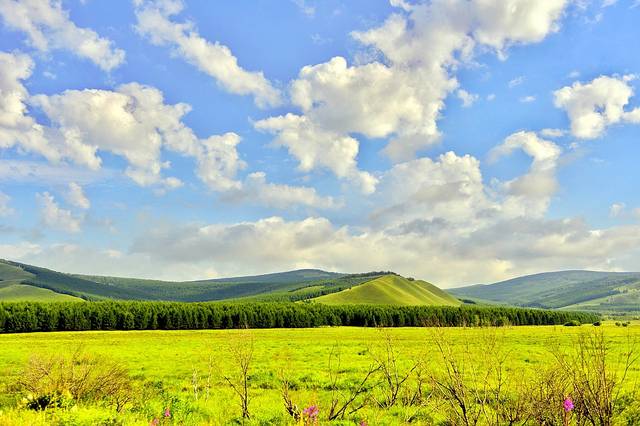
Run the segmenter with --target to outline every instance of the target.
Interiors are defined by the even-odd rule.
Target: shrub
[[[85,353],[77,350],[70,355],[64,356],[33,356],[28,362],[19,381],[19,385],[29,395],[26,399],[25,407],[37,410],[49,407],[58,407],[62,408],[73,405],[72,401],[109,401],[119,412],[132,399],[131,382],[126,370],[118,364],[106,358]]]
[[[601,326],[601,322],[599,321],[597,321],[593,323],[593,326]]]
[[[564,326],[571,326],[569,327],[577,326],[581,326],[581,322],[577,320],[571,320],[565,323],[564,322]]]

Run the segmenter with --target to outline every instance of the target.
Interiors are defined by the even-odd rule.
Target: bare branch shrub
[[[420,366],[420,362],[412,362],[408,367],[403,368],[399,365],[401,362],[396,343],[392,335],[385,329],[379,329],[382,334],[382,341],[380,345],[369,347],[369,353],[382,377],[382,383],[380,387],[382,390],[382,397],[377,402],[380,407],[387,408],[394,406],[398,401],[401,396],[405,396],[405,402],[414,402],[420,399],[422,394],[422,390],[420,384],[415,391],[417,393],[411,396],[407,394],[407,383],[414,373]]]
[[[114,405],[118,412],[122,411],[127,404],[133,400],[132,384],[128,372],[120,364],[105,357],[89,354],[79,349],[69,355],[43,356],[35,355],[30,358],[19,380],[19,384],[25,391],[35,395],[58,395],[69,394],[77,401],[88,401],[92,402],[105,401]]]
[[[376,386],[369,383],[376,372],[379,371],[379,367],[375,365],[371,365],[362,379],[358,381],[353,385],[349,386],[347,392],[340,391],[338,383],[342,373],[340,368],[341,360],[340,353],[337,347],[333,347],[329,357],[328,367],[331,385],[331,404],[328,419],[333,420],[355,413],[365,407],[370,397],[372,389]]]
[[[228,350],[231,356],[235,372],[230,375],[224,375],[223,378],[232,389],[239,399],[241,410],[242,419],[250,419],[249,402],[250,402],[249,387],[249,375],[252,364],[254,352],[254,340],[252,335],[247,330],[230,342]]]
[[[571,383],[571,391],[575,407],[575,412],[579,422],[595,426],[611,426],[624,410],[625,406],[622,396],[623,389],[622,385],[627,378],[630,370],[637,361],[639,356],[634,343],[628,337],[627,346],[616,360],[612,353],[612,343],[608,341],[601,330],[594,330],[588,333],[581,333],[574,344],[574,351],[567,353],[557,348],[553,351],[559,369],[566,374]]]

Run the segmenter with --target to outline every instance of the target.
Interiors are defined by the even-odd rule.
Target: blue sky
[[[389,269],[447,286],[493,281],[528,273],[564,269],[635,270],[640,258],[640,194],[637,190],[640,124],[640,101],[634,94],[639,89],[640,58],[632,52],[640,37],[640,5],[633,0],[465,1],[325,1],[183,2],[172,0],[119,2],[117,7],[105,1],[0,0],[0,256],[71,272],[177,279],[249,274],[310,267],[350,272]]]

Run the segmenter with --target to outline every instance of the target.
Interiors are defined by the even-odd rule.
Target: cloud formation
[[[256,104],[260,107],[270,107],[279,105],[282,101],[280,92],[265,78],[262,72],[255,72],[247,71],[238,64],[238,60],[228,47],[217,42],[213,43],[202,37],[192,22],[178,22],[171,20],[183,10],[184,4],[179,0],[134,0],[137,22],[136,28],[139,33],[147,38],[155,45],[172,47],[175,54],[182,57],[201,71],[212,77],[222,88],[231,93],[241,95],[253,95]]]
[[[60,207],[53,196],[47,192],[36,194],[36,199],[40,207],[40,213],[42,222],[44,225],[53,229],[71,233],[80,233],[83,217],[76,216],[69,210],[64,209]]]
[[[302,170],[325,166],[340,177],[353,179],[369,193],[376,182],[357,171],[355,160],[360,145],[355,135],[389,139],[384,151],[395,163],[413,159],[416,153],[438,142],[441,136],[437,123],[443,111],[446,97],[456,90],[467,107],[476,98],[459,88],[455,73],[460,64],[470,63],[477,49],[490,49],[503,58],[511,45],[539,42],[559,28],[559,21],[568,2],[564,0],[533,2],[522,0],[499,1],[495,0],[455,1],[437,0],[418,4],[396,1],[391,4],[400,10],[392,15],[381,25],[366,31],[353,32],[352,36],[365,49],[374,49],[382,59],[350,64],[344,57],[334,57],[327,62],[303,67],[291,85],[290,94],[292,103],[300,110],[300,114],[290,114],[258,121],[256,127],[276,134],[276,144],[286,146],[291,154],[298,159]],[[349,152],[345,159],[325,165],[314,152]]]
[[[587,83],[576,82],[572,85],[564,87],[554,92],[555,106],[566,111],[570,121],[571,133],[576,137],[583,139],[594,139],[600,137],[609,126],[620,123],[640,123],[640,107],[630,109],[626,107],[635,93],[630,83],[636,78],[632,75],[620,76],[601,76]]]
[[[0,0],[0,15],[4,23],[10,28],[25,33],[31,45],[41,51],[47,51],[51,49],[64,49],[75,55],[89,60],[105,71],[110,71],[121,65],[125,59],[125,54],[124,50],[116,48],[111,40],[100,36],[93,30],[76,26],[62,6],[61,2],[56,0]]]

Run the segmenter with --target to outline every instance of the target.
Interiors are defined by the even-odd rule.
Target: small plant
[[[582,325],[580,321],[576,320],[571,320],[565,323],[564,322],[564,326],[571,327],[577,326],[581,326]]]
[[[595,321],[593,324],[593,326],[597,326],[597,327],[601,326],[601,322],[599,321]]]
[[[315,405],[311,405],[303,410],[302,414],[304,414],[302,418],[304,426],[313,426],[318,425],[319,408]]]

